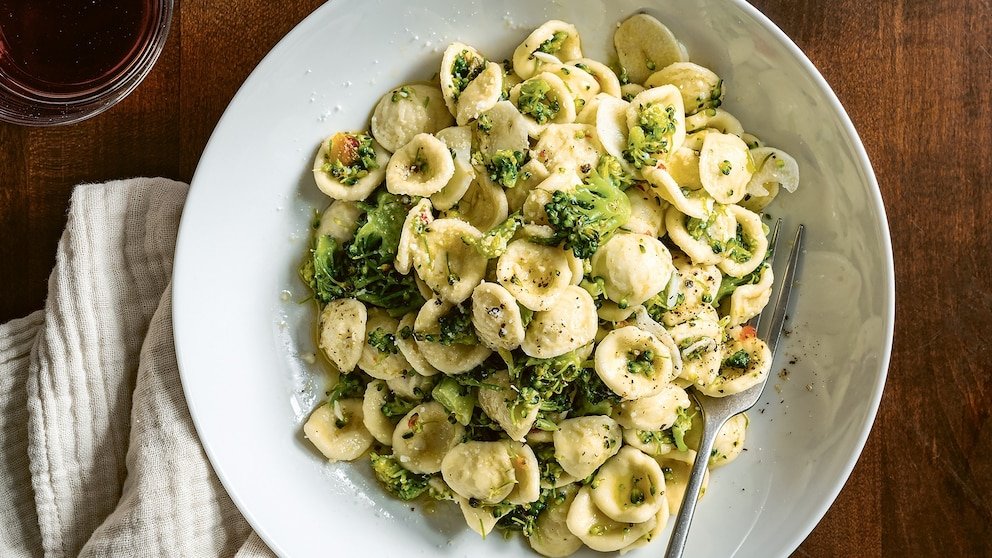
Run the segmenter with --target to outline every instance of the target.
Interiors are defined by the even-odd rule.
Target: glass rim
[[[158,19],[150,25],[149,35],[132,61],[114,79],[94,90],[75,95],[41,97],[26,96],[0,84],[0,121],[25,126],[35,127],[65,125],[80,122],[98,115],[111,108],[130,94],[151,71],[163,50],[169,34],[174,8],[174,0],[158,0]]]

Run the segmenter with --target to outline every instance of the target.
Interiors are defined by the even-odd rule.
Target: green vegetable
[[[391,97],[391,102],[395,103],[401,100],[410,99],[414,94],[411,88],[407,86],[403,86],[398,89],[393,91]]]
[[[369,332],[367,338],[368,344],[376,349],[380,352],[388,354],[397,354],[398,348],[395,342],[396,340],[394,335],[380,328],[374,330]]]
[[[691,216],[686,223],[686,229],[692,238],[705,242],[709,245],[714,254],[724,254],[729,258],[738,263],[747,262],[752,256],[752,242],[744,236],[742,226],[738,223],[735,236],[725,242],[714,239],[709,232],[710,227],[714,225],[719,213],[715,211],[709,215],[705,221]]]
[[[509,242],[523,223],[523,219],[520,212],[516,212],[508,217],[504,222],[491,229],[482,235],[478,240],[474,241],[474,245],[477,251],[484,257],[490,259],[497,258],[505,253]]]
[[[692,416],[688,414],[687,409],[683,408],[679,408],[677,417],[675,422],[671,428],[671,435],[676,447],[680,451],[687,451],[687,447],[684,440],[685,435],[691,428],[691,424]]]
[[[638,375],[650,376],[654,369],[653,364],[654,354],[650,349],[645,351],[628,351],[627,356],[627,369],[630,374]]]
[[[573,409],[569,416],[604,415],[610,415],[614,407],[620,404],[621,398],[607,387],[593,370],[586,368],[575,382],[575,392],[573,402]]]
[[[555,191],[550,202],[545,207],[550,225],[555,229],[555,238],[560,241],[579,258],[589,258],[612,233],[628,221],[631,211],[629,199],[610,176],[603,176],[597,167],[574,192]]]
[[[625,159],[639,169],[646,166],[654,166],[657,162],[656,155],[669,153],[672,148],[672,138],[676,130],[675,106],[649,103],[640,110],[636,125],[629,130],[627,148],[624,152]]]
[[[485,112],[485,114],[480,115],[476,122],[478,130],[483,133],[488,134],[492,129],[494,124],[489,114]]]
[[[539,465],[541,484],[553,486],[561,478],[566,474],[555,457],[555,449],[552,443],[536,445],[532,448],[538,461]]]
[[[453,377],[446,377],[432,390],[432,397],[454,415],[458,423],[467,426],[470,422],[477,400],[476,388],[459,384]]]
[[[354,239],[345,245],[341,245],[331,236],[314,234],[309,257],[302,264],[299,271],[302,280],[309,285],[318,301],[326,303],[339,298],[353,297],[371,305],[389,309],[391,314],[399,315],[418,308],[424,303],[412,275],[404,276],[393,268],[402,225],[410,206],[410,199],[389,193],[383,189],[374,198],[374,204],[362,202],[358,206],[366,212],[360,220]]]
[[[438,320],[439,330],[438,334],[425,334],[415,332],[411,333],[416,340],[438,343],[448,346],[455,344],[472,345],[478,344],[479,341],[472,324],[470,312],[457,304],[445,315]]]
[[[485,61],[479,57],[474,56],[468,50],[464,50],[457,54],[452,64],[452,77],[456,90],[454,93],[455,100],[468,85],[473,80],[485,69]]]
[[[528,537],[532,535],[538,517],[548,506],[560,504],[566,500],[566,494],[557,488],[542,489],[538,500],[531,503],[515,506],[497,522],[497,527],[505,531],[519,531]]]
[[[365,392],[367,383],[361,374],[358,373],[340,374],[337,383],[329,390],[327,401],[330,405],[341,399],[355,398],[363,396]]]
[[[563,31],[558,31],[553,34],[553,36],[540,44],[536,51],[554,55],[561,49],[568,36],[567,32]]]
[[[737,351],[723,362],[723,366],[733,368],[746,369],[750,363],[751,355],[745,350],[742,349]]]
[[[497,150],[484,164],[490,180],[506,188],[512,188],[516,186],[517,181],[520,176],[520,168],[527,161],[527,156],[524,152],[507,150]]]
[[[428,490],[429,475],[420,475],[403,468],[393,456],[383,456],[373,452],[370,455],[371,465],[376,477],[387,492],[400,499],[406,501],[413,500]]]
[[[380,407],[381,412],[387,417],[391,418],[395,418],[404,416],[417,406],[422,401],[412,401],[397,395],[393,392],[389,391],[386,396],[384,403]]]
[[[522,387],[518,401],[525,401],[529,395],[531,404],[541,406],[543,411],[562,411],[568,408],[568,397],[559,397],[565,393],[570,384],[574,382],[583,372],[583,362],[576,350],[548,359],[528,358],[518,370],[511,370],[511,378],[515,380],[515,384]]]
[[[718,164],[718,168],[723,175],[729,175],[732,170],[732,165],[729,160],[724,160]]]
[[[519,97],[517,103],[518,108],[522,114],[530,115],[538,124],[544,124],[554,119],[560,111],[561,107],[558,99],[549,97],[551,86],[544,79],[530,79],[521,85]]]

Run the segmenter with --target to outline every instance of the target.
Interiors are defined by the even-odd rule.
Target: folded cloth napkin
[[[45,309],[0,326],[0,556],[227,556],[248,557],[272,555],[234,506],[205,457],[183,396],[174,349],[171,310],[171,276],[176,234],[187,185],[164,179],[136,179],[76,187],[49,284]]]

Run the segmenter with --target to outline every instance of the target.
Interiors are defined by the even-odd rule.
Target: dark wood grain
[[[754,0],[754,4],[784,29],[818,66],[848,110],[871,156],[886,204],[894,247],[897,281],[897,326],[888,383],[875,427],[857,467],[832,508],[795,555],[805,557],[866,556],[992,556],[992,276],[988,262],[992,249],[992,106],[992,4],[987,0]],[[210,133],[238,86],[275,42],[318,5],[319,1],[189,0],[179,6],[165,53],[148,79],[128,99],[105,114],[76,126],[39,130],[0,125],[0,322],[41,307],[72,187],[77,183],[141,175],[159,175],[189,181]]]

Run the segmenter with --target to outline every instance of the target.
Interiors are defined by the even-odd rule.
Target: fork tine
[[[780,232],[783,222],[782,218],[778,218],[772,231],[768,249],[771,255],[770,256],[768,264],[772,265],[777,254],[777,250]],[[747,322],[757,330],[760,328],[762,316],[764,315],[764,311],[763,311]]]
[[[795,281],[799,259],[802,251],[805,226],[800,224],[798,228],[793,246],[789,258],[783,279],[782,288],[777,300],[767,334],[763,337],[772,355],[776,355],[776,351],[780,338],[791,299],[791,294]]]

